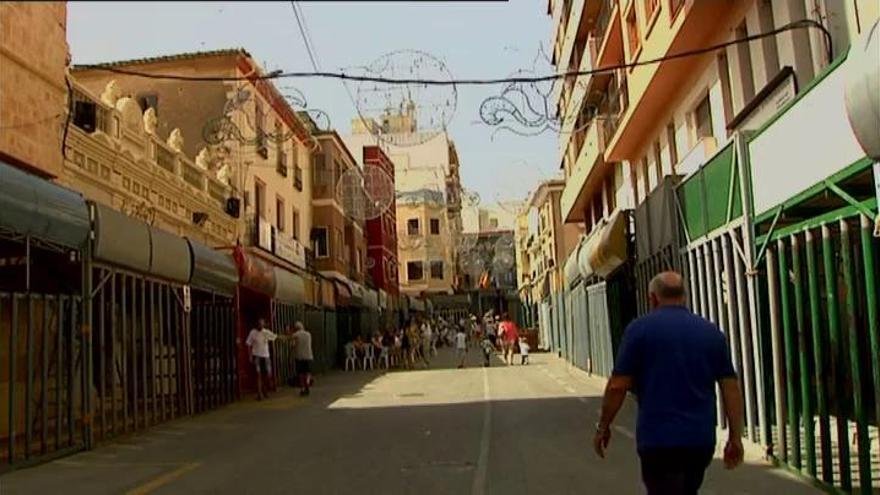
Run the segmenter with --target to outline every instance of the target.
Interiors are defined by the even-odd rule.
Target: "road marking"
[[[126,495],[145,495],[154,491],[170,483],[188,473],[201,465],[198,461],[193,463],[186,464],[176,469],[162,475],[140,486],[126,492]]]
[[[486,368],[483,368],[483,392],[484,412],[479,455],[476,466],[474,478],[472,486],[471,495],[483,495],[485,492],[491,432],[491,408],[488,373]]]

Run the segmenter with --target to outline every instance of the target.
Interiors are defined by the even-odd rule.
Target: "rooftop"
[[[95,65],[111,67],[115,67],[150,64],[155,63],[197,59],[202,58],[208,58],[220,56],[241,55],[251,58],[251,55],[243,48],[230,48],[205,51],[188,52],[176,54],[142,58],[98,63],[94,64],[78,64],[73,66],[73,70],[86,70]]]

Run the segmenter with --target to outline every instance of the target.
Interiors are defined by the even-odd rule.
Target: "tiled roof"
[[[164,62],[186,60],[219,56],[236,55],[240,54],[250,58],[250,55],[244,48],[231,48],[229,49],[223,49],[206,51],[188,52],[176,54],[117,61],[88,64],[74,65],[73,70],[80,70],[87,69],[89,65],[98,65],[114,67],[127,66]]]

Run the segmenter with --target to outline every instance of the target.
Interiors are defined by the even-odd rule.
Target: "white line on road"
[[[484,412],[479,455],[476,466],[474,478],[472,486],[471,495],[483,495],[485,492],[491,434],[491,408],[488,373],[487,369],[483,367],[483,392]]]

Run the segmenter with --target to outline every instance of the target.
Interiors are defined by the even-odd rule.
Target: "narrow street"
[[[442,349],[430,370],[384,372],[338,372],[319,377],[311,398],[301,399],[293,389],[283,388],[267,402],[243,401],[217,411],[163,425],[90,451],[4,476],[0,481],[2,495],[52,493],[73,495],[172,493],[337,494],[489,494],[642,493],[633,436],[635,406],[630,402],[617,420],[609,458],[603,462],[594,456],[589,443],[604,381],[590,377],[548,354],[533,355],[531,366],[504,367],[498,359],[489,370],[477,366],[479,357],[472,349],[468,369],[454,369],[452,353]],[[809,485],[760,461],[760,450],[747,451],[746,464],[730,473],[716,461],[707,473],[704,494],[796,494],[820,493]]]

